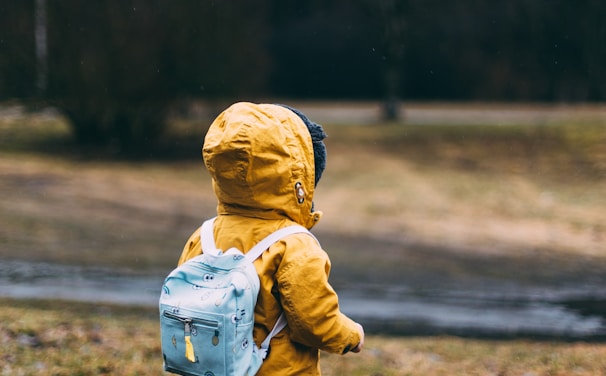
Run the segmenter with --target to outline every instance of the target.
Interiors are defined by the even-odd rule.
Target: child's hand
[[[358,323],[355,324],[358,326],[360,333],[360,341],[358,345],[353,349],[351,351],[355,353],[359,353],[362,349],[364,345],[364,338],[365,336],[363,326]]]

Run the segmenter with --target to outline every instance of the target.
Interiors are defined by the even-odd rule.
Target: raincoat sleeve
[[[310,347],[316,348],[333,353],[343,354],[355,348],[360,342],[361,338],[356,323],[340,311],[337,294],[329,283],[330,261],[326,253],[312,237],[304,235],[291,237],[288,242],[286,251],[277,274],[277,279],[281,301],[287,320],[290,331],[291,340]],[[290,247],[296,247],[297,251],[291,252]]]

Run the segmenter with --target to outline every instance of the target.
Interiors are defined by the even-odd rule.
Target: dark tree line
[[[259,97],[342,99],[382,99],[393,116],[399,100],[601,101],[606,100],[606,21],[606,3],[598,0],[512,0],[507,2],[423,0],[316,0],[300,1],[262,0],[258,1],[140,0],[79,1],[71,0],[8,0],[0,3],[0,98],[43,99],[60,109],[71,119],[77,140],[88,143],[118,142],[126,147],[143,138],[155,139],[164,129],[164,114],[171,104],[184,98],[221,99],[253,99]],[[40,49],[40,19],[44,20],[45,49]],[[44,18],[39,17],[42,6]]]

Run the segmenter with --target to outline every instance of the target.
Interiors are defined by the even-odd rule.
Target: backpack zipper
[[[176,314],[169,311],[164,311],[163,315],[168,318],[175,319],[182,322],[182,323],[187,324],[191,327],[191,323],[199,324],[213,328],[219,328],[219,321],[210,320],[199,318],[193,318],[181,316]]]

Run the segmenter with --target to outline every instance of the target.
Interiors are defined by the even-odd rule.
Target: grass
[[[470,125],[416,124],[326,125],[329,162],[316,196],[316,207],[326,213],[315,230],[332,258],[335,284],[348,284],[353,278],[389,283],[405,276],[407,282],[434,286],[440,278],[457,279],[483,275],[507,282],[564,286],[571,282],[606,283],[606,193],[606,123],[598,118],[580,123],[568,119],[562,122],[546,124]],[[144,273],[163,273],[173,268],[185,238],[215,210],[215,199],[199,153],[205,125],[183,120],[176,123],[165,143],[180,149],[167,160],[153,155],[141,160],[108,160],[71,145],[66,121],[52,113],[30,114],[14,111],[0,115],[0,249],[0,259],[18,259],[116,267]],[[0,299],[0,373],[9,375],[160,375],[157,320],[153,309],[43,301],[19,301]],[[598,343],[532,341],[528,340],[484,341],[451,337],[392,337],[371,335],[363,354],[342,356],[323,354],[323,369],[327,375],[606,375],[606,345]]]
[[[570,123],[554,125],[468,126],[410,126],[392,125],[330,128],[329,149],[334,156],[326,174],[329,188],[319,187],[318,203],[326,203],[355,212],[352,221],[339,225],[339,219],[330,223],[331,227],[362,229],[366,223],[373,223],[373,229],[390,238],[402,234],[407,237],[421,237],[422,241],[452,248],[512,253],[542,250],[576,253],[603,254],[604,248],[606,213],[606,198],[601,187],[606,179],[606,125],[597,122],[580,126]],[[356,166],[355,171],[346,166]]]
[[[25,301],[0,299],[3,308],[0,312],[0,375],[51,375],[55,376],[92,375],[163,375],[158,330],[157,313],[155,309],[55,301]],[[577,342],[573,343],[542,342],[523,340],[476,340],[451,337],[404,337],[370,336],[362,353],[343,356],[323,353],[321,358],[323,374],[328,376],[349,375],[356,376],[453,375],[550,375],[606,375],[606,344]]]
[[[29,302],[2,300],[0,335],[3,339],[0,346],[1,374],[6,375],[161,375],[161,352],[158,338],[158,323],[151,310],[97,305],[88,305],[70,302],[33,301]]]
[[[538,252],[547,255],[575,255],[592,258],[604,256],[606,233],[606,196],[603,192],[606,170],[606,125],[598,120],[577,125],[573,122],[547,125],[405,125],[325,126],[328,133],[329,165],[317,190],[316,207],[326,213],[316,231],[350,237],[361,234],[398,241],[404,244],[416,243],[469,254],[525,255]],[[108,161],[70,145],[67,125],[62,118],[52,115],[18,114],[0,119],[0,192],[5,198],[0,205],[0,257],[10,257],[16,253],[22,257],[56,262],[118,264],[138,269],[152,269],[171,264],[175,257],[165,250],[178,250],[186,236],[197,226],[200,220],[214,212],[215,202],[208,177],[199,158],[204,127],[194,122],[180,121],[168,140],[181,140],[178,146],[190,151],[188,159],[159,159]]]

